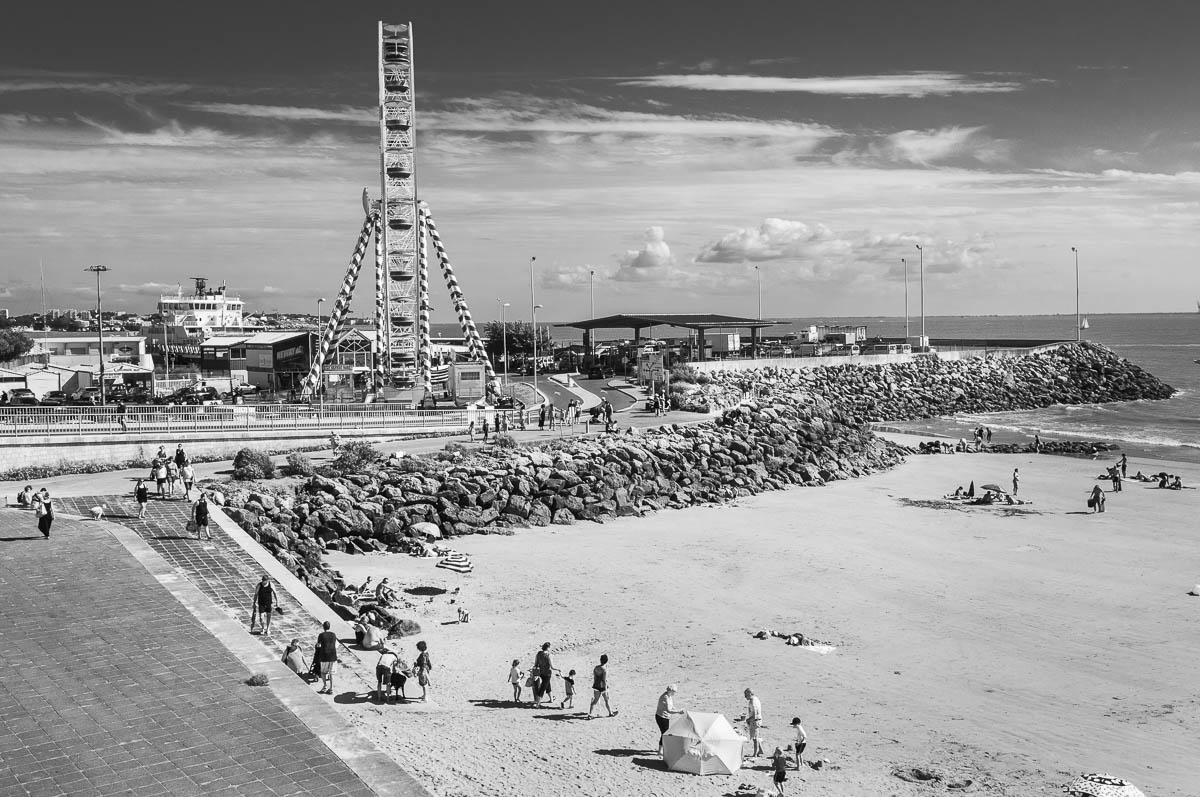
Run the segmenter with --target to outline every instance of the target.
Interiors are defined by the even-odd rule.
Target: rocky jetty
[[[302,567],[314,586],[329,587],[329,576],[321,563],[321,551],[414,551],[423,537],[505,532],[512,527],[599,521],[685,506],[716,503],[795,485],[815,486],[895,466],[910,450],[887,442],[870,432],[870,422],[919,418],[942,414],[1035,408],[1054,404],[1168,398],[1174,390],[1103,347],[1084,343],[1023,357],[945,361],[930,357],[894,365],[762,370],[714,374],[704,387],[724,402],[733,394],[746,398],[712,421],[689,425],[671,424],[641,432],[568,439],[536,448],[483,447],[419,457],[394,457],[356,473],[310,476],[288,495],[238,489],[224,497],[229,515],[292,570]]]
[[[1052,350],[1022,356],[945,360],[935,357],[918,357],[906,363],[865,366],[848,365],[806,369],[769,369],[747,372],[721,372],[712,374],[712,382],[721,392],[733,385],[747,393],[810,393],[822,396],[850,416],[865,421],[899,421],[955,414],[1043,408],[1057,404],[1082,404],[1170,398],[1176,390],[1104,346],[1085,342],[1065,344]]]

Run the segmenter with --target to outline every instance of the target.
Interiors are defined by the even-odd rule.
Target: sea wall
[[[672,424],[638,433],[567,439],[538,448],[512,449],[493,447],[441,452],[437,457],[395,457],[359,473],[310,477],[291,493],[278,495],[239,490],[226,497],[229,515],[291,568],[304,564],[310,576],[324,579],[321,551],[412,550],[420,537],[504,532],[511,527],[597,521],[698,504],[716,503],[795,485],[815,486],[892,467],[908,452],[873,435],[869,423],[951,413],[1033,408],[1057,404],[1169,398],[1174,389],[1102,346],[1075,344],[1018,358],[940,361],[933,358],[883,366],[781,369],[714,374],[698,389],[723,398],[741,394],[745,401],[711,421],[683,426]]]

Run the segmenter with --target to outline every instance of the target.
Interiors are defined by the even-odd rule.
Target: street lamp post
[[[905,299],[904,306],[905,304],[906,342],[910,335],[909,308],[909,294],[908,277],[907,258],[901,258],[904,269],[904,277]]]
[[[317,320],[316,331],[317,337],[316,339],[318,350],[321,344],[322,334],[322,319],[321,306],[325,300],[323,297],[317,299]],[[315,386],[318,397],[318,403],[323,403],[323,391],[320,384]]]
[[[530,286],[533,350],[533,382],[535,395],[537,390],[537,339],[536,316],[536,310],[539,306],[536,304],[535,291],[535,285],[534,264],[537,258],[531,255],[530,260]]]
[[[504,368],[503,375],[503,383],[507,388],[508,382],[508,373],[507,344],[506,329],[505,308],[510,307],[511,303],[506,302],[502,302],[498,299],[496,300],[500,303],[500,307],[502,326],[502,340]]]
[[[1076,324],[1077,342],[1081,342],[1081,326],[1080,303],[1080,288],[1078,251],[1077,247],[1072,246],[1070,250],[1074,253],[1075,267],[1075,287],[1076,309]]]
[[[99,343],[99,368],[100,398],[102,407],[106,402],[106,392],[104,380],[105,376],[105,364],[103,330],[103,319],[100,280],[101,274],[109,270],[106,266],[97,264],[86,268],[85,271],[92,272],[96,274],[97,316]]]
[[[921,338],[925,339],[925,317],[923,299],[924,301],[924,295],[923,278],[924,274],[923,267],[923,246],[917,243],[916,247],[920,253],[920,276],[919,280],[920,298],[921,330]],[[922,343],[924,346],[924,339]]]
[[[590,318],[595,319],[594,290],[594,280],[595,270],[590,268],[589,273],[589,288],[590,310]]]

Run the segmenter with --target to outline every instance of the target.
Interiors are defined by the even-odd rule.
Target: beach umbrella
[[[1142,791],[1124,779],[1101,773],[1082,774],[1068,784],[1062,787],[1064,792],[1070,797],[1147,797]]]
[[[995,484],[986,484],[981,486],[980,490],[989,491],[995,492],[1004,493],[1007,491]]]
[[[685,712],[672,722],[663,737],[664,760],[669,770],[703,775],[714,774],[733,774],[742,767],[743,739],[723,715],[718,713]]]

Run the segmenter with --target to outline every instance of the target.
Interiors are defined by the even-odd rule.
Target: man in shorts
[[[272,616],[277,597],[275,590],[269,576],[263,575],[259,584],[257,584],[252,595],[252,609],[250,629],[253,633],[256,616],[258,620],[263,635],[269,635]]]
[[[747,688],[743,693],[748,702],[746,720],[750,738],[753,744],[752,757],[763,756],[764,752],[758,730],[762,727],[762,709],[761,702],[751,689]]]
[[[323,624],[323,631],[317,636],[314,658],[319,664],[319,671],[322,681],[322,687],[317,694],[333,694],[333,677],[335,672],[337,660],[337,637],[330,629],[332,624],[326,620]]]

